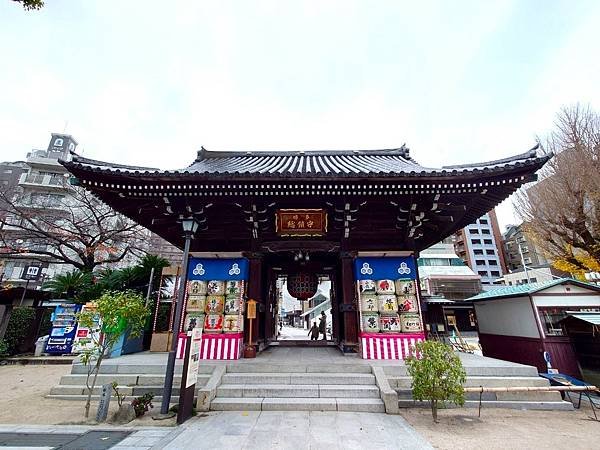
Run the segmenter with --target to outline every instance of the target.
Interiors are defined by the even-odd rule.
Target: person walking
[[[319,324],[319,333],[322,333],[323,335],[323,340],[327,340],[326,331],[326,323],[327,321],[326,316],[324,311],[322,311],[321,314]]]
[[[319,329],[317,326],[316,322],[313,322],[313,324],[308,334],[309,334],[311,338],[311,342],[313,340],[318,340],[319,334]]]

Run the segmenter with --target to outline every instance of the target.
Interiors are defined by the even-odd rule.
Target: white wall
[[[528,297],[518,297],[520,298],[508,299],[488,300],[474,303],[479,328],[479,332],[483,333],[536,338],[540,337],[532,307]]]
[[[567,306],[565,307],[591,307],[600,308],[600,295],[579,295],[571,296],[565,295],[545,296],[533,295],[534,304],[538,307]],[[544,290],[543,293],[549,293],[548,290]]]

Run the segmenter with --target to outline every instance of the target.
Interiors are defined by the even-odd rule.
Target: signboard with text
[[[327,214],[325,210],[321,209],[281,209],[276,212],[276,230],[278,235],[283,236],[323,236],[327,231]]]
[[[202,328],[194,328],[191,332],[191,338],[189,355],[189,359],[187,368],[186,389],[196,384],[198,375],[200,356],[200,349],[202,337]]]

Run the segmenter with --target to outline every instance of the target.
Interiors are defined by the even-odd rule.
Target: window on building
[[[490,230],[488,229],[484,229],[480,231],[482,232],[482,234],[488,235],[490,234]]]
[[[492,244],[492,240],[490,239],[484,239],[484,244],[492,245],[490,244]]]
[[[63,144],[63,139],[61,138],[56,138],[54,142],[54,146],[62,146]]]
[[[478,271],[478,274],[481,276],[486,277],[488,276],[488,272],[486,271]]]
[[[484,254],[482,249],[475,249],[474,252],[475,255],[482,255]]]
[[[469,229],[469,233],[472,234],[479,234],[479,230],[477,229]]]
[[[499,271],[491,271],[490,274],[491,272],[491,276],[495,277],[499,277],[500,275]]]
[[[69,151],[74,151],[75,147],[74,143],[70,143],[69,146]]]
[[[470,242],[472,242],[472,244],[481,244],[481,240],[479,239],[474,239]]]
[[[537,282],[537,278],[535,277],[531,277],[530,280],[530,282],[534,283]]]
[[[479,219],[479,223],[482,224],[488,224],[488,220],[486,219]]]
[[[487,255],[495,255],[495,250],[491,249],[487,249],[486,252]]]
[[[481,259],[477,259],[479,260],[476,260],[476,265],[483,265],[483,267],[486,263],[486,261]]]
[[[512,281],[509,281],[508,283],[511,287],[513,285]]]
[[[5,174],[12,174],[13,170],[12,172],[12,169],[4,169],[3,172]]]
[[[498,264],[497,260],[488,260],[489,265],[497,266]]]

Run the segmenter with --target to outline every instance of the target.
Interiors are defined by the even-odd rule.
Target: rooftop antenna
[[[68,124],[68,120],[65,120],[65,124],[63,129],[63,133],[66,133],[67,128]]]

